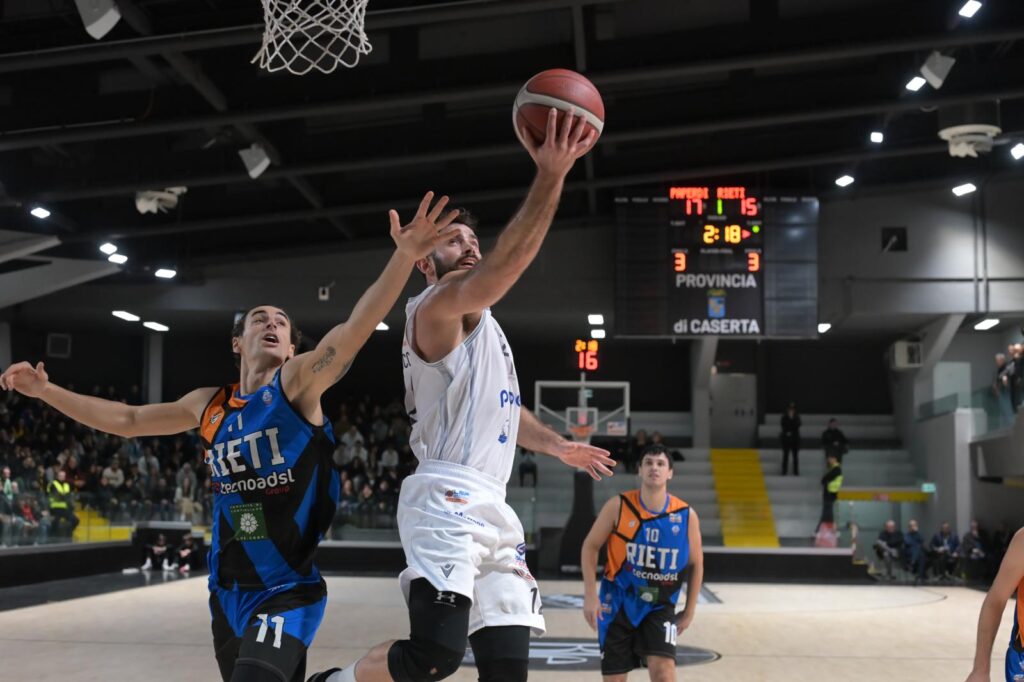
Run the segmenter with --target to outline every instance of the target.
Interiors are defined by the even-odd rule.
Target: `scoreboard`
[[[816,324],[817,251],[816,246],[818,204],[816,198],[763,196],[753,187],[728,185],[686,185],[616,197],[617,233],[617,271],[616,334],[648,336],[720,336],[743,337],[784,336],[795,337],[814,336]]]

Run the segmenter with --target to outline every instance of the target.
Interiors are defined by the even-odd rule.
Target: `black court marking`
[[[530,641],[529,668],[531,672],[544,671],[600,671],[601,653],[596,639],[570,638],[545,638]],[[714,651],[689,646],[677,645],[677,665],[682,666],[691,666],[712,663],[722,656]],[[476,666],[471,649],[467,648],[467,653],[462,662],[462,666]]]
[[[562,593],[564,594],[542,595],[542,604],[545,609],[572,609],[581,610],[583,607],[583,595]],[[722,603],[721,599],[714,593],[705,586],[702,586],[698,601],[698,604],[718,604]],[[681,594],[685,595],[686,589],[685,584],[681,589]]]

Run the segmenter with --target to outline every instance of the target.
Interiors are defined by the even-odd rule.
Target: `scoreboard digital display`
[[[668,255],[671,307],[678,316],[672,325],[672,332],[681,335],[760,335],[763,327],[762,270],[763,237],[762,210],[757,196],[743,186],[684,186],[668,188],[668,216],[674,245]]]
[[[617,229],[617,276],[616,333],[621,335],[762,337],[767,335],[802,336],[806,327],[813,333],[813,319],[816,315],[816,243],[818,204],[816,198],[765,196],[747,185],[675,185],[632,195],[616,197]]]

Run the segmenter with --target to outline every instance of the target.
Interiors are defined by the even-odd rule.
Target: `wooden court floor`
[[[678,679],[715,681],[894,680],[905,682],[961,682],[970,670],[977,614],[984,595],[977,591],[953,587],[755,585],[751,584],[710,584],[721,603],[701,605],[694,625],[679,642],[720,654],[713,662],[679,667]],[[192,578],[96,596],[0,612],[0,679],[41,682],[147,680],[219,680],[211,648],[205,578]],[[310,671],[346,664],[374,643],[408,632],[405,611],[395,579],[328,577],[330,599],[325,621],[309,655]],[[580,661],[594,655],[590,644],[572,644],[572,638],[592,638],[579,610],[547,607],[548,643],[531,656],[531,681],[552,682],[599,678],[596,670],[558,670],[559,658]],[[1002,680],[1000,660],[1012,625],[1012,611],[1008,607],[997,640],[992,680]],[[582,594],[578,582],[541,581],[545,594]],[[474,668],[464,667],[451,679],[466,682],[477,679]],[[631,680],[648,679],[644,672],[633,672]]]

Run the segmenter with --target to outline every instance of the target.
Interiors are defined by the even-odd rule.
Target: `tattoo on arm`
[[[312,370],[314,373],[318,373],[324,369],[332,363],[336,355],[336,350],[332,347],[328,346],[325,351],[323,356],[314,363]]]

